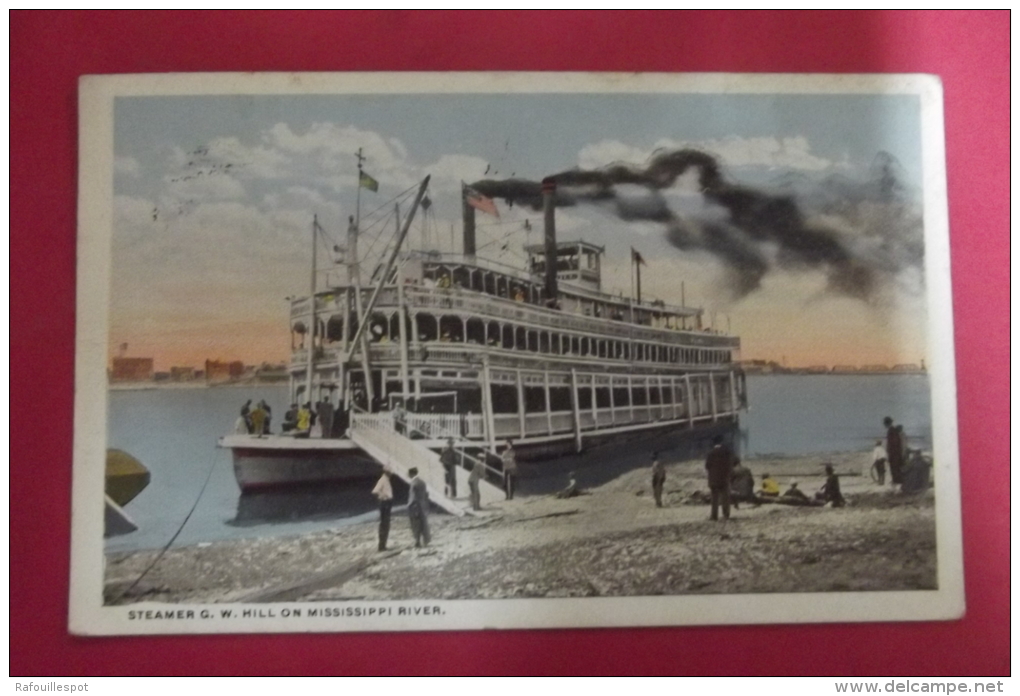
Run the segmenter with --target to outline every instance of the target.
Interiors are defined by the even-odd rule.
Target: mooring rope
[[[111,602],[113,605],[117,603],[130,593],[162,558],[172,545],[179,535],[191,517],[198,505],[210,480],[216,464],[216,454],[211,457],[211,462],[205,480],[194,503],[177,530],[156,556],[142,572],[135,581]]]

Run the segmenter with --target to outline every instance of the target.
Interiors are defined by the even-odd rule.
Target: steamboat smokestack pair
[[[557,274],[557,262],[558,258],[555,225],[555,204],[556,182],[552,177],[543,179],[541,186],[544,220],[545,283],[545,293],[547,301],[554,302],[558,297]],[[476,241],[475,208],[470,205],[466,196],[462,199],[463,235],[463,255],[470,259],[474,258],[477,250]]]

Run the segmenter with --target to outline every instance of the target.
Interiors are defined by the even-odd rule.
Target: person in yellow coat
[[[760,495],[770,497],[779,497],[780,489],[778,482],[774,479],[773,479],[769,473],[765,473],[762,478],[762,482],[761,486]]]

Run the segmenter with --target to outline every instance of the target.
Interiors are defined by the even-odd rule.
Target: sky
[[[555,94],[245,95],[116,97],[114,111],[114,179],[110,355],[126,342],[129,356],[154,356],[158,371],[177,365],[200,366],[205,359],[284,362],[290,351],[287,296],[308,294],[313,214],[330,240],[321,246],[319,269],[330,266],[329,244],[341,243],[358,194],[355,151],[363,150],[365,170],[380,183],[378,193],[361,189],[362,251],[377,259],[394,227],[386,218],[393,197],[406,192],[429,173],[431,209],[413,225],[408,244],[460,251],[460,183],[520,177],[531,180],[574,169],[599,170],[616,163],[641,171],[663,153],[689,148],[708,154],[718,163],[726,192],[738,192],[747,205],[734,207],[726,196],[712,197],[692,169],[660,188],[616,185],[613,198],[558,209],[558,239],[580,238],[605,246],[604,290],[631,293],[630,247],[648,260],[641,277],[644,296],[704,307],[706,322],[740,335],[743,359],[772,359],[791,365],[919,363],[925,356],[926,319],[920,220],[922,164],[919,98],[910,95],[814,94]],[[845,290],[831,262],[799,256],[799,230],[784,241],[758,231],[775,201],[792,201],[806,229],[823,230],[856,269],[865,268],[875,277],[865,292]],[[478,214],[479,255],[523,268],[522,246],[541,240],[541,213],[497,198],[500,219]],[[764,270],[748,290],[716,243],[722,237],[762,260]],[[670,210],[669,218],[632,213],[650,208]]]

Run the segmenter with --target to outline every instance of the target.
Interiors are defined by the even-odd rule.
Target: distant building
[[[170,377],[170,372],[154,372],[154,381],[159,382],[164,382],[169,381]]]
[[[870,372],[874,373],[883,372],[889,372],[890,370],[888,366],[883,364],[872,364],[870,365],[865,365],[860,368],[859,372]]]
[[[857,372],[858,368],[854,365],[835,365],[832,369],[832,373],[850,373]]]
[[[808,367],[803,370],[807,373],[814,374],[821,374],[829,372],[829,369],[827,365],[813,365]]]
[[[245,365],[240,361],[227,362],[214,360],[206,360],[204,374],[207,382],[220,382],[237,380],[243,377],[245,373]]]
[[[897,364],[893,367],[893,371],[903,373],[914,373],[919,374],[925,372],[924,368],[915,364]]]
[[[176,382],[193,381],[196,377],[196,373],[195,368],[191,367],[178,366],[170,368],[170,379]]]
[[[154,377],[154,362],[152,358],[113,357],[110,379],[113,382],[129,382],[152,381]]]
[[[255,378],[261,382],[286,382],[289,378],[289,372],[286,364],[274,364],[264,363],[255,369]]]

